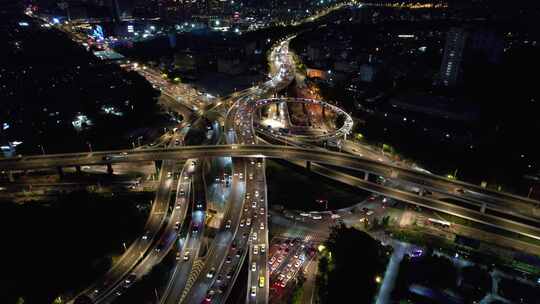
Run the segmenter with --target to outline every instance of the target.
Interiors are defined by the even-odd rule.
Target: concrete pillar
[[[487,205],[486,203],[482,203],[481,210],[480,209],[481,213],[485,213],[485,212]]]
[[[367,172],[364,172],[364,180],[367,181],[369,180],[369,172],[365,171]]]
[[[309,171],[311,171],[311,161],[306,161],[306,169]]]
[[[76,165],[75,168],[76,168],[76,172],[77,174],[81,174],[82,173],[81,166],[80,165]]]
[[[114,173],[113,168],[111,163],[107,163],[107,172],[110,176],[111,175]]]
[[[154,161],[155,165],[155,172],[157,176],[159,175],[162,163],[163,162],[159,160],[155,160],[157,161]]]
[[[14,176],[13,171],[8,171],[7,173],[9,181],[12,182],[16,181],[15,180]]]
[[[57,169],[58,174],[60,178],[63,178],[64,174],[63,169],[61,166],[58,166]]]

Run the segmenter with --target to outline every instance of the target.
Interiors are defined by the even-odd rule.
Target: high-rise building
[[[457,83],[461,62],[466,39],[466,31],[462,28],[452,28],[447,32],[446,43],[444,53],[442,60],[439,77],[440,83],[444,86],[453,86]]]

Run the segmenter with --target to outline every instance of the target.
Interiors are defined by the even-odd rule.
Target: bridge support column
[[[114,173],[113,168],[111,163],[108,163],[107,166],[107,172],[110,176],[111,175]]]
[[[306,169],[309,171],[311,171],[311,161],[306,161]]]
[[[82,173],[81,166],[80,165],[76,165],[75,167],[76,171],[77,174],[81,174]]]
[[[157,161],[154,161],[155,166],[155,170],[156,176],[159,176],[162,163],[163,162],[159,160],[155,160]]]
[[[369,172],[364,172],[364,178],[362,178],[366,181],[370,180],[369,179]]]
[[[480,209],[481,213],[485,213],[487,204],[486,203],[482,203],[481,210]]]
[[[12,171],[8,171],[7,174],[8,178],[10,182],[15,182],[15,180],[14,175]]]
[[[64,174],[63,169],[61,166],[58,166],[57,169],[58,174],[60,178],[63,178]]]

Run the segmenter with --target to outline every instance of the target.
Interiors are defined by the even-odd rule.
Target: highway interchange
[[[270,54],[273,73],[267,82],[235,94],[220,106],[231,105],[226,111],[222,111],[224,123],[223,130],[226,145],[217,145],[217,140],[206,141],[202,146],[177,146],[176,140],[183,140],[187,132],[175,132],[166,148],[110,151],[20,157],[0,160],[0,170],[7,172],[77,166],[160,161],[159,182],[150,214],[144,228],[144,234],[132,243],[108,272],[78,295],[86,295],[96,303],[110,303],[165,258],[168,253],[178,247],[176,263],[159,302],[164,303],[225,303],[244,264],[248,267],[245,297],[246,303],[267,303],[269,299],[269,269],[268,210],[265,168],[265,158],[285,159],[307,167],[314,172],[344,183],[408,203],[460,217],[540,240],[540,220],[529,211],[539,207],[539,202],[501,192],[495,192],[473,185],[369,158],[319,149],[303,142],[321,141],[347,134],[353,125],[349,115],[343,128],[316,138],[305,136],[290,138],[262,132],[265,140],[269,138],[292,146],[261,144],[260,131],[254,128],[254,118],[258,109],[271,103],[292,102],[297,100],[267,98],[287,87],[294,78],[294,65],[288,49],[290,36],[275,45]],[[213,157],[230,159],[223,169],[230,172],[224,183],[230,189],[223,202],[222,218],[211,237],[208,231],[209,198],[207,189],[214,181],[206,179],[204,169]],[[422,193],[413,193],[369,181],[369,175],[381,176],[462,200],[467,206],[446,202]],[[365,174],[365,179],[331,168],[326,165],[344,168]],[[200,106],[190,99],[189,107],[198,112]],[[211,139],[219,138],[220,128],[215,128]],[[152,71],[143,71],[146,77],[158,77]],[[174,96],[178,93],[162,89],[164,93]],[[320,103],[313,100],[300,100],[307,103]],[[174,189],[177,195],[170,200]],[[179,129],[188,128],[185,123]]]

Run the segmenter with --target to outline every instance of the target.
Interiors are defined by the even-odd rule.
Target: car
[[[211,289],[212,290],[209,290],[203,302],[204,303],[211,303],[211,301],[215,293],[215,291]]]
[[[183,259],[185,261],[189,260],[190,256],[190,251],[186,251],[184,254]]]
[[[256,208],[257,207],[257,203],[258,202],[254,201],[252,203],[252,208]]]
[[[251,218],[247,218],[246,222],[246,226],[250,226],[251,224]]]
[[[265,211],[264,207],[261,207],[260,210],[260,214],[263,215],[264,215]]]
[[[197,202],[196,207],[196,209],[202,209],[203,207],[203,206],[202,202]]]
[[[237,244],[236,241],[232,243],[231,247],[233,250],[237,248]]]
[[[259,195],[259,191],[257,190],[255,190],[255,197],[258,197]]]
[[[252,262],[251,271],[254,272],[257,270],[257,266],[256,262]]]
[[[198,233],[199,229],[198,225],[194,225],[192,228],[192,233]]]
[[[227,256],[225,262],[227,263],[231,263],[232,259],[232,257],[231,256]]]
[[[258,254],[259,247],[257,246],[259,245],[253,245],[253,254]]]
[[[185,195],[185,193],[184,189],[181,189],[180,191],[180,195],[183,196]]]
[[[227,220],[225,227],[226,229],[230,229],[231,227],[231,220],[229,220],[231,219]]]
[[[232,278],[233,274],[234,276],[234,272],[235,271],[231,270],[227,273],[226,278],[228,279]]]
[[[244,250],[240,249],[236,252],[236,257],[238,257],[238,258],[242,255],[243,251]]]
[[[172,172],[169,171],[167,174],[167,176],[169,179],[172,175]]]
[[[249,175],[249,179],[252,180],[253,180],[253,175],[251,172]]]
[[[213,275],[214,277],[216,271],[215,267],[212,267],[211,269],[206,275],[207,278],[213,278]]]
[[[257,162],[257,167],[259,167],[260,168],[262,164],[262,162]]]
[[[180,221],[176,221],[175,224],[174,228],[175,230],[179,230],[180,225]]]
[[[223,276],[222,275],[218,275],[216,279],[216,281],[218,284],[222,282]]]
[[[259,279],[259,287],[262,288],[265,286],[265,278],[264,276],[260,276]]]
[[[256,231],[254,232],[253,232],[252,236],[252,240],[255,241],[257,240],[257,236],[258,236]]]
[[[244,227],[245,223],[245,221],[243,218],[240,222],[240,227]]]
[[[126,279],[124,281],[125,284],[129,286],[131,284],[135,281],[137,277],[136,274],[132,273],[133,274],[128,275]]]
[[[265,252],[266,248],[265,244],[260,244],[260,250],[263,254]]]
[[[252,297],[255,297],[257,292],[257,288],[256,286],[252,286],[251,289],[251,293],[250,293]]]
[[[265,228],[264,223],[262,222],[260,222],[260,230],[264,230]]]

